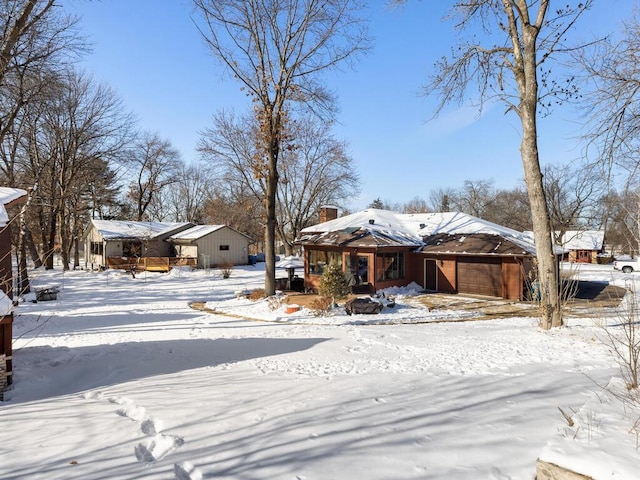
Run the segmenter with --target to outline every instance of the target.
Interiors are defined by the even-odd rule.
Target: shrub
[[[223,278],[226,279],[230,277],[233,268],[233,264],[229,263],[219,264],[219,268]]]
[[[337,263],[331,262],[324,270],[319,283],[318,291],[321,296],[330,297],[335,304],[335,299],[342,299],[347,297],[351,291],[351,289],[345,276],[340,266]]]
[[[321,296],[311,302],[310,306],[312,311],[315,316],[323,316],[327,314],[332,309],[334,302],[333,298],[325,296]]]
[[[249,300],[253,301],[257,301],[262,299],[265,298],[265,290],[260,288],[259,289],[255,289],[250,292],[248,298]]]

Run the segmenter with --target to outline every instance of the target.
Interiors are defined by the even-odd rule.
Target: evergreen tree
[[[321,296],[332,297],[333,304],[335,304],[335,299],[342,299],[347,297],[351,290],[347,280],[341,268],[341,266],[334,262],[332,262],[325,268],[320,280],[318,290]]]

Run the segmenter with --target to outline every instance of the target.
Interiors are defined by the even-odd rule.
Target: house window
[[[220,245],[219,248],[220,251],[228,251],[230,249],[229,246],[230,245]]]
[[[309,250],[308,253],[309,274],[316,275],[321,275],[323,272],[326,266],[333,262],[337,263],[342,268],[342,256],[341,252],[318,250]]]
[[[90,245],[90,250],[92,255],[103,255],[103,243],[101,242],[91,242]]]
[[[389,280],[396,280],[404,278],[404,252],[394,252],[392,253],[378,253],[376,256],[376,279],[380,281]]]

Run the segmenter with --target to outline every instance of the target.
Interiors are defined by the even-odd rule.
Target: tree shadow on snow
[[[85,391],[158,375],[172,374],[187,370],[208,367],[306,350],[329,339],[321,338],[287,339],[258,338],[224,339],[204,339],[134,342],[71,348],[46,346],[26,347],[14,352],[14,386],[5,398],[14,403],[33,401]]]

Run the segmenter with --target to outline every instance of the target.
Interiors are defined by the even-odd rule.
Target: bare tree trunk
[[[25,218],[26,216],[26,209],[32,198],[29,196],[28,200],[19,215],[19,224],[20,226],[17,250],[18,256],[18,291],[20,295],[30,292],[30,285],[27,266],[26,255],[26,239],[27,231]]]
[[[522,158],[532,215],[532,220],[537,256],[538,279],[540,283],[542,318],[541,328],[548,329],[563,325],[559,288],[559,279],[558,264],[553,249],[553,233],[548,213],[544,190],[542,186],[542,175],[539,167],[537,146],[535,121],[525,120],[526,114],[523,119],[523,137],[521,147]]]
[[[277,140],[273,139],[269,151],[269,169],[267,179],[267,183],[265,203],[266,216],[265,239],[265,296],[271,296],[275,294],[275,252],[276,230],[276,199],[278,184],[277,162],[278,150]]]
[[[73,269],[75,270],[80,267],[79,240],[79,236],[76,231],[74,235],[73,242]]]
[[[43,263],[39,253],[37,249],[30,230],[25,227],[25,239],[28,250],[33,262],[36,269],[42,267]]]
[[[522,126],[521,154],[531,209],[537,260],[538,275],[541,297],[541,327],[547,329],[563,325],[559,284],[558,265],[554,253],[553,233],[542,178],[537,141],[537,122],[538,90],[536,45],[538,29],[531,25],[522,28],[523,50],[517,57],[522,63],[516,74],[520,97],[519,114]],[[513,39],[517,49],[517,39]]]

